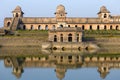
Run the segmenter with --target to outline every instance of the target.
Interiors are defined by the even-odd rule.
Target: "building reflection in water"
[[[67,72],[67,69],[72,69],[85,67],[89,68],[90,67],[97,67],[98,69],[99,75],[100,73],[101,78],[105,78],[109,73],[111,68],[120,68],[120,57],[112,56],[113,57],[109,56],[101,56],[91,55],[93,56],[86,55],[88,56],[78,53],[55,53],[53,52],[47,55],[42,56],[41,54],[37,55],[39,54],[32,56],[34,55],[24,56],[26,57],[21,56],[17,57],[5,57],[4,59],[4,63],[6,67],[11,67],[13,68],[13,72],[12,73],[18,78],[20,78],[23,72],[24,72],[24,68],[27,67],[40,67],[55,68],[56,76],[61,80],[65,77],[65,73]]]

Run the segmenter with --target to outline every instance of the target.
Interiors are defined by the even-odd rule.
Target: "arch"
[[[78,27],[76,24],[75,27]]]
[[[24,25],[23,28],[23,30],[26,30],[26,25]]]
[[[63,27],[62,23],[60,26],[61,27]]]
[[[70,34],[72,33],[68,34],[68,42],[72,42],[72,34]]]
[[[77,34],[77,42],[79,42],[79,34]]]
[[[65,47],[60,48],[63,50],[61,51],[65,51]]]
[[[78,55],[76,56],[77,62],[79,62],[79,56]]]
[[[63,62],[63,56],[60,56],[60,62]]]
[[[105,26],[104,24],[104,30],[108,29],[107,28],[106,24]]]
[[[18,13],[16,13],[16,17],[18,17]]]
[[[86,29],[85,28],[84,24],[83,26],[82,24],[82,30]]]
[[[71,63],[73,58],[72,55],[69,55],[68,57],[69,63]]]
[[[92,30],[92,25],[90,25],[90,30]]]
[[[100,26],[98,24],[97,26],[97,30],[100,30]]]
[[[10,27],[11,23],[9,22],[7,22],[7,27]]]
[[[60,34],[60,41],[63,42],[63,34]]]
[[[30,29],[33,30],[34,28],[32,24]]]
[[[48,25],[46,25],[45,28],[45,30],[48,30]]]
[[[105,18],[107,18],[107,14],[105,12],[104,17]]]
[[[119,26],[117,24],[116,26],[116,30],[118,30]]]
[[[57,35],[54,35],[54,42],[57,42]]]
[[[56,26],[54,24],[52,28],[54,31],[56,28]]]
[[[70,25],[67,26],[70,27]]]
[[[110,30],[114,29],[113,28],[111,24],[110,26]]]
[[[38,28],[38,30],[41,30],[41,25],[39,25]]]

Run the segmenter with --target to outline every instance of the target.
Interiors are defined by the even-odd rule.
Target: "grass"
[[[84,36],[89,38],[90,37],[110,37],[108,38],[113,37],[120,37],[120,31],[118,30],[85,30],[84,32]]]
[[[84,32],[84,36],[85,38],[89,38],[94,37],[94,38],[103,37],[109,37],[107,38],[114,37],[118,37],[119,39],[120,35],[120,31],[118,30],[85,30]],[[1,36],[0,37],[39,37],[37,36],[42,37],[48,37],[48,30],[18,30],[17,32],[16,30],[16,35],[12,36],[11,35]]]
[[[88,54],[83,56],[86,57],[120,57],[120,54],[119,53],[113,54],[115,53],[103,53],[101,54]]]

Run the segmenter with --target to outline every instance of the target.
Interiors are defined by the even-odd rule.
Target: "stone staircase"
[[[15,31],[16,30],[19,23],[19,18],[13,18],[12,25],[11,23],[11,28],[9,28],[13,31]]]

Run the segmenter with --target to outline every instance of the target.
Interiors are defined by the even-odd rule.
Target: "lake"
[[[53,51],[47,50],[49,51],[43,50],[38,49],[40,48],[35,48],[31,47],[27,48],[20,47],[14,48],[16,47],[12,48],[4,47],[6,48],[1,48],[0,57],[0,80],[120,80],[120,57],[119,53],[117,54],[110,54],[106,53],[105,55],[96,53],[97,52],[90,53],[90,50],[89,52],[83,51],[77,51],[69,50],[63,51],[59,50]]]

